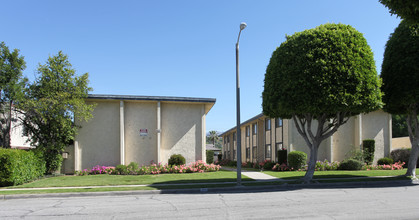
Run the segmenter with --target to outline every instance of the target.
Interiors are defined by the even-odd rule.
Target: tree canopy
[[[275,50],[268,65],[265,76],[265,84],[263,94],[263,113],[272,117],[290,118],[294,115],[299,115],[307,113],[311,113],[315,115],[326,114],[330,117],[334,117],[337,112],[346,112],[352,115],[375,110],[380,107],[381,103],[380,81],[377,75],[372,51],[362,34],[349,25],[337,24],[325,24],[313,29],[303,31],[287,37],[280,47]]]
[[[381,76],[383,80],[383,84],[382,89],[384,93],[383,100],[385,104],[384,110],[393,114],[402,114],[406,115],[406,122],[412,147],[411,153],[408,164],[407,176],[415,176],[416,162],[419,155],[419,125],[418,121],[419,101],[419,23],[413,24],[403,20],[391,35],[386,45],[383,61]]]
[[[419,1],[415,0],[378,0],[389,9],[391,14],[395,14],[402,18],[411,23],[419,23]]]
[[[262,94],[263,102],[263,114],[273,118],[293,118],[295,124],[298,131],[302,136],[310,149],[310,159],[307,173],[304,179],[309,182],[312,178],[317,158],[317,150],[323,140],[331,136],[343,124],[348,120],[350,116],[373,111],[381,107],[381,101],[380,80],[377,75],[372,51],[363,35],[351,26],[342,24],[324,24],[313,29],[302,31],[286,37],[286,41],[281,44],[273,53],[266,71],[264,90]],[[311,127],[313,120],[317,120],[317,131],[313,132]]]
[[[56,56],[49,57],[45,65],[39,65],[37,72],[38,76],[34,82],[30,85],[25,102],[21,103],[19,107],[25,115],[24,124],[27,135],[31,137],[31,141],[44,156],[46,163],[48,172],[52,172],[58,169],[61,165],[62,158],[61,155],[66,146],[72,142],[77,131],[77,127],[74,122],[75,117],[79,120],[87,120],[92,117],[92,111],[94,106],[86,104],[84,99],[87,98],[88,92],[92,90],[88,85],[88,74],[86,73],[80,76],[76,76],[67,56],[60,51]]]
[[[382,66],[381,76],[383,80],[383,84],[382,89],[384,93],[383,100],[385,104],[384,109],[388,112],[394,114],[406,114],[409,107],[414,103],[418,109],[419,99],[419,25],[410,25],[403,20],[390,37],[386,45]]]
[[[19,50],[15,49],[11,52],[4,42],[1,42],[0,45],[0,130],[1,128],[0,137],[0,146],[8,148],[10,147],[10,140],[11,124],[13,119],[12,115],[13,105],[15,102],[20,100],[23,96],[23,90],[25,86],[27,79],[22,77],[22,71],[26,68],[25,64],[24,57],[19,55]]]

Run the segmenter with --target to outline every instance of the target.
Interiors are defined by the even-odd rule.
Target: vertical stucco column
[[[202,155],[201,157],[204,162],[206,162],[206,118],[205,109],[205,105],[202,105],[201,112],[202,117],[201,120],[201,154]]]
[[[80,162],[81,156],[80,158],[80,153],[78,143],[78,141],[74,141],[74,170],[76,171],[80,171],[81,169]]]
[[[387,157],[389,157],[392,150],[392,115],[390,114],[388,114],[388,147],[386,152],[384,152],[384,156]]]
[[[157,132],[157,160],[159,163],[162,162],[161,159],[161,103],[159,100],[157,103]]]
[[[288,122],[288,141],[289,149],[288,153],[292,151],[293,151],[293,125],[294,127],[293,123],[293,119],[289,119]]]
[[[124,129],[125,125],[124,124],[124,101],[120,101],[120,163],[124,165],[125,165],[125,145],[124,138],[125,140]]]

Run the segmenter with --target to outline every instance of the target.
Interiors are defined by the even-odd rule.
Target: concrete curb
[[[80,197],[112,196],[135,195],[171,194],[197,194],[220,193],[238,193],[261,192],[286,191],[304,189],[341,188],[357,188],[361,187],[365,188],[382,187],[402,187],[419,185],[419,180],[396,180],[394,181],[371,181],[349,182],[325,183],[301,184],[291,184],[285,183],[281,185],[246,186],[221,187],[207,188],[179,189],[148,190],[119,191],[97,192],[67,193],[58,193],[34,194],[0,195],[0,200],[24,199],[33,198],[57,198]]]

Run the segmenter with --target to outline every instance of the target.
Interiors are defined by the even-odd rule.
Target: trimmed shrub
[[[168,165],[184,165],[186,162],[185,158],[180,154],[174,154],[173,156],[172,154],[168,161]]]
[[[227,161],[229,162],[225,165],[228,166],[237,167],[237,161]]]
[[[255,163],[249,162],[244,162],[243,164],[242,162],[242,167],[245,168],[253,168],[254,164]]]
[[[362,147],[363,145],[364,161],[365,163],[370,164],[372,163],[374,159],[375,147],[375,140],[373,139],[365,139],[367,140],[363,140]]]
[[[363,163],[360,161],[352,159],[348,159],[343,161],[339,164],[338,170],[361,170],[363,166]]]
[[[394,163],[393,159],[386,157],[382,158],[381,158],[377,161],[377,165],[390,165]]]
[[[216,164],[221,166],[225,166],[232,160],[228,159],[224,159],[216,161]]]
[[[129,173],[127,166],[120,164],[121,165],[117,165],[115,168],[115,173],[113,174],[120,175],[128,175]]]
[[[261,163],[261,168],[262,166],[264,170],[272,170],[272,169],[276,163],[273,162],[269,160],[267,162],[266,160],[263,164],[263,166]]]
[[[128,174],[135,174],[139,171],[139,167],[138,163],[132,162],[126,167],[127,169]]]
[[[218,161],[221,161],[223,156],[224,155],[220,153],[220,154],[217,155],[218,159]]]
[[[286,165],[287,161],[287,150],[278,150],[277,155],[278,163],[281,164],[285,163]]]
[[[295,170],[301,169],[306,163],[307,159],[307,154],[301,151],[293,151],[288,154],[288,163],[289,167],[294,169]]]
[[[406,163],[402,166],[407,169],[408,165],[410,154],[411,149],[409,148],[400,148],[402,149],[398,149],[391,151],[390,156],[391,160],[392,158],[394,162],[398,162],[398,161]],[[417,166],[415,167],[419,168],[419,159],[418,157]]]
[[[46,171],[45,161],[41,159],[40,155],[35,154],[33,151],[28,151],[13,149],[0,149],[0,186],[9,186],[22,184],[36,179],[44,175]]]
[[[351,150],[345,154],[346,159],[352,159],[357,160],[363,162],[364,162],[364,154],[362,150],[357,149],[353,149]]]
[[[208,150],[206,150],[206,163],[208,164],[212,164],[214,161],[214,151]]]

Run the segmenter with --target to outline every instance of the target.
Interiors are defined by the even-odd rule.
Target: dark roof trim
[[[257,119],[263,116],[263,113],[261,113],[247,120],[246,121],[241,123],[240,126],[241,127],[243,125],[255,120],[256,119]],[[222,136],[227,133],[233,130],[236,130],[236,126],[220,134],[219,136]]]
[[[159,96],[144,96],[124,95],[116,95],[96,94],[89,94],[87,99],[97,99],[118,100],[132,100],[153,101],[164,101],[183,102],[187,102],[208,103],[215,103],[217,99],[213,98],[203,98],[183,97],[179,97]]]

